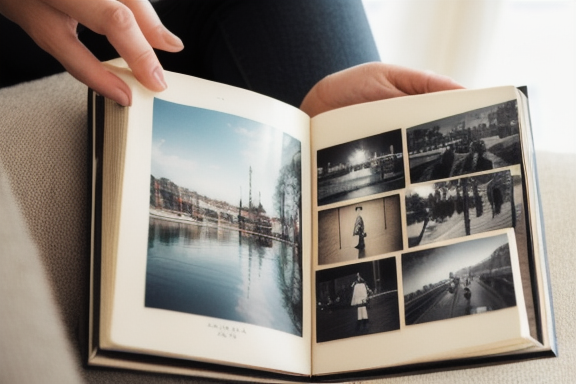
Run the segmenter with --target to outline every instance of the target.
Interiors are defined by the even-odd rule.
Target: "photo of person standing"
[[[391,256],[383,259],[360,262],[317,271],[316,276],[316,339],[318,343],[347,338],[392,331],[400,329],[400,320],[396,256]]]
[[[352,284],[353,291],[352,295],[351,306],[357,306],[357,324],[356,329],[358,330],[366,328],[368,323],[368,317],[367,308],[369,297],[372,293],[370,289],[367,285],[365,281],[360,275],[360,273],[357,273],[357,279]]]
[[[356,207],[357,216],[354,227],[353,235],[355,236],[359,236],[358,244],[354,247],[357,249],[362,250],[365,248],[365,244],[364,239],[367,235],[365,231],[364,223],[363,219],[361,215],[362,211],[362,207]]]

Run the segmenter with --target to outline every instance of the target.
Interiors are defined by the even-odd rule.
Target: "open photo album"
[[[167,71],[168,90],[156,94],[140,86],[122,60],[108,64],[133,89],[132,107],[123,107],[90,91],[88,104],[92,154],[92,240],[88,364],[221,379],[274,382],[351,380],[511,361],[556,355],[552,306],[527,96],[515,87],[449,91],[385,100],[337,109],[311,118],[294,107],[252,92]]]

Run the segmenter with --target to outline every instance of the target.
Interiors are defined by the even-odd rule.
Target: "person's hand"
[[[125,83],[106,69],[78,39],[76,30],[79,23],[97,33],[105,35],[120,55],[124,58],[138,80],[145,86],[154,91],[160,91],[166,88],[162,68],[152,48],[173,52],[180,51],[183,47],[181,40],[165,28],[148,0],[0,0],[0,12],[23,28],[39,46],[57,59],[73,76],[99,93],[123,105],[131,105],[131,91]]]
[[[312,117],[323,112],[342,107],[361,103],[403,96],[463,88],[463,87],[450,78],[425,71],[420,71],[398,66],[375,62],[360,65],[346,69],[328,76],[318,82],[307,94],[301,104],[300,109]]]

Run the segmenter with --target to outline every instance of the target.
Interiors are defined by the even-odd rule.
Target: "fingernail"
[[[117,88],[115,93],[113,96],[113,100],[115,101],[122,106],[126,107],[131,105],[131,99],[130,95],[120,88]]]
[[[127,107],[131,105],[131,101],[129,96],[126,94],[122,92],[118,101],[120,105]]]
[[[167,88],[167,85],[165,81],[163,73],[163,69],[159,66],[158,66],[154,69],[153,74],[153,76],[157,83],[161,88],[161,90],[163,90]]]
[[[165,34],[164,32],[164,39],[165,43],[171,46],[176,49],[180,50],[184,48],[184,45],[181,39],[177,36],[168,30],[167,29]]]

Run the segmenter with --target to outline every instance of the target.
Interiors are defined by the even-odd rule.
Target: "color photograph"
[[[145,298],[145,306],[252,324],[302,336],[302,302],[301,179],[301,142],[279,130],[244,118],[215,111],[191,107],[155,99],[154,110],[150,188],[150,213]]]

